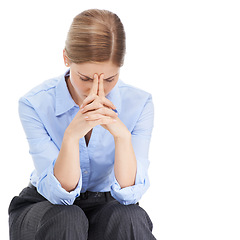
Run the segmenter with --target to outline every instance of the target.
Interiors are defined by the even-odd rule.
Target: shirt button
[[[87,169],[85,172],[84,170],[84,174],[88,174],[88,173]]]

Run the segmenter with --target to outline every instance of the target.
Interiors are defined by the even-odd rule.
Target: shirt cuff
[[[77,197],[81,194],[80,193],[82,185],[82,175],[80,171],[80,178],[78,183],[76,187],[73,191],[69,192],[67,191],[63,188],[62,187],[60,183],[54,175],[53,170],[56,159],[52,164],[47,170],[45,175],[40,177],[42,178],[38,181],[37,187],[37,191],[53,204],[66,205],[72,205]]]
[[[123,188],[122,189],[114,175],[114,181],[111,187],[111,195],[119,202],[124,205],[135,204],[139,201],[145,192],[146,192],[150,185],[148,176],[146,172],[146,169],[144,172],[139,165],[137,172],[135,183],[135,185]]]

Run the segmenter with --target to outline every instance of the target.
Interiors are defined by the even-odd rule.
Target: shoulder
[[[33,105],[41,103],[47,102],[48,104],[55,99],[55,92],[56,86],[57,86],[60,79],[59,77],[54,77],[56,78],[52,78],[45,80],[40,84],[31,89],[21,97],[20,97],[19,101],[28,102],[32,104]]]
[[[30,90],[25,94],[21,97],[25,98],[29,98],[36,97],[39,95],[43,94],[47,94],[53,90],[56,86],[59,80],[58,78],[52,78],[44,81],[40,84],[36,86]]]
[[[121,119],[125,124],[131,132],[136,126],[137,122],[141,121],[145,121],[147,118],[147,126],[151,120],[152,122],[154,111],[154,107],[152,99],[152,94],[144,90],[129,84],[124,83],[121,79],[119,85],[119,89],[121,100]]]
[[[138,96],[147,96],[151,95],[150,93],[144,90],[132,85],[125,83],[123,80],[119,79],[119,88],[122,94],[123,93],[130,93],[131,91],[131,94],[136,94]]]
[[[121,96],[122,102],[127,104],[131,104],[131,103],[135,105],[135,107],[139,106],[143,107],[146,103],[148,101],[152,101],[152,94],[144,90],[132,85],[126,83],[121,80],[119,80],[119,89]]]

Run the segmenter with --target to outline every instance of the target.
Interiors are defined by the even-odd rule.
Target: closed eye
[[[92,81],[94,80],[86,78],[78,77],[83,81]]]
[[[110,82],[111,82],[115,79],[113,78],[109,79],[105,79],[105,81]]]
[[[93,79],[87,78],[78,77],[81,79],[81,80],[86,82],[87,81],[93,81]],[[111,82],[115,79],[113,78],[109,79],[103,79],[108,82]]]

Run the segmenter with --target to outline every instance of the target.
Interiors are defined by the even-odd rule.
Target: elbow
[[[71,192],[71,191],[75,190],[78,184],[78,180],[77,182],[71,182],[73,183],[69,182],[65,182],[63,183],[59,181],[61,185],[61,187],[67,191],[67,192]]]
[[[130,187],[135,185],[135,179],[130,180],[130,179],[125,178],[121,179],[117,179],[116,177],[116,179],[118,182],[120,187],[123,188]]]
[[[67,191],[67,192],[71,192],[71,191],[75,190],[79,182],[80,178],[80,171],[76,172],[78,173],[72,173],[70,176],[69,172],[67,175],[65,172],[61,171],[55,167],[54,168],[54,175],[55,177],[61,185],[61,187]]]
[[[80,177],[73,178],[63,177],[58,176],[54,174],[55,177],[61,185],[61,187],[67,191],[67,192],[71,192],[71,191],[75,190],[79,182],[80,178]]]

